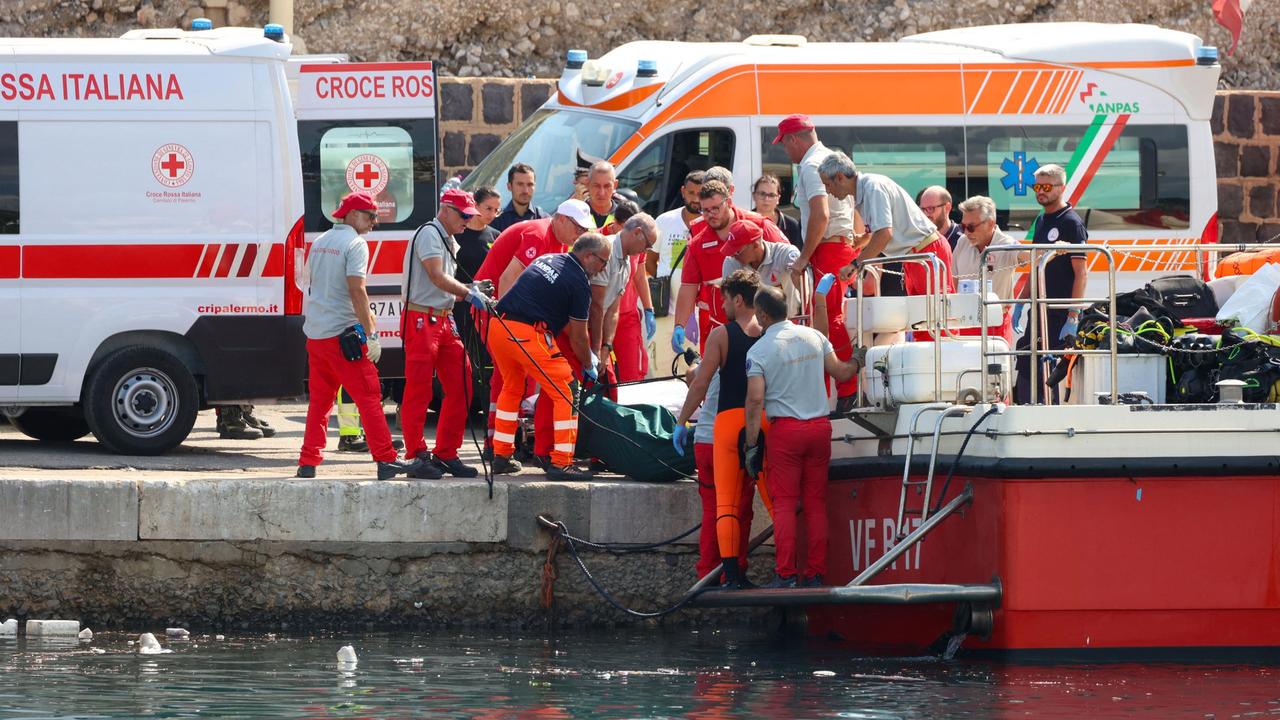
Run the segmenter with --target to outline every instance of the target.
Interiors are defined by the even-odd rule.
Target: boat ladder
[[[900,500],[896,522],[897,534],[896,539],[901,542],[907,535],[905,521],[909,515],[919,515],[922,523],[928,520],[932,498],[932,487],[935,474],[942,426],[947,418],[967,415],[973,410],[972,406],[943,403],[933,403],[919,408],[913,413],[909,427],[905,457]],[[918,424],[921,417],[928,412],[939,412],[932,434],[932,444],[925,480],[911,480],[911,474],[915,440],[919,433]],[[922,504],[918,509],[908,507],[909,490],[913,487],[917,487],[916,494],[922,496]]]

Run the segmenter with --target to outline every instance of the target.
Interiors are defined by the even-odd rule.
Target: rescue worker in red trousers
[[[340,385],[350,394],[358,407],[371,454],[377,462],[377,476],[381,481],[419,469],[421,461],[400,461],[382,408],[380,382],[375,364],[382,353],[365,283],[369,257],[368,245],[363,236],[377,224],[378,205],[369,193],[358,192],[346,195],[332,215],[338,223],[314,241],[309,256],[310,280],[303,329],[307,337],[309,406],[297,477],[314,479],[317,465],[322,463],[330,412]]]
[[[462,463],[459,456],[472,385],[471,370],[454,317],[454,303],[463,298],[482,312],[494,301],[483,292],[491,284],[474,283],[469,286],[455,279],[457,244],[454,238],[478,212],[471,194],[460,189],[449,189],[440,197],[438,215],[418,230],[406,250],[404,265],[404,310],[401,327],[405,357],[405,385],[401,408],[401,420],[406,456],[422,460],[425,465],[412,476],[421,479],[438,479],[445,473],[461,478],[478,477],[478,470]],[[433,391],[433,376],[438,377],[444,394],[441,404],[434,448],[429,451],[422,432]]]
[[[764,466],[768,466],[768,491],[773,502],[774,540],[776,552],[776,577],[767,587],[821,587],[826,570],[827,534],[826,494],[831,450],[831,428],[825,384],[827,374],[840,383],[855,375],[865,358],[865,349],[857,348],[849,362],[839,361],[828,339],[815,329],[788,322],[787,305],[781,289],[762,287],[755,297],[755,314],[765,332],[746,354],[747,387],[743,452],[747,473],[758,480]],[[798,511],[802,505],[805,515],[805,565],[797,569]],[[771,425],[763,449],[761,430],[766,417]]]
[[[753,302],[760,285],[758,274],[751,269],[739,269],[730,274],[721,285],[724,312],[729,322],[714,329],[707,339],[704,355],[679,414],[673,440],[677,451],[683,455],[685,440],[690,431],[686,423],[701,402],[704,412],[714,413],[714,441],[709,468],[695,452],[700,483],[706,477],[715,478],[710,492],[699,491],[703,506],[704,535],[712,525],[718,561],[723,567],[723,588],[740,589],[751,587],[745,577],[748,541],[753,514],[752,505],[757,482],[744,472],[739,455],[739,437],[744,427],[747,380],[745,356],[763,332],[754,314]],[[718,395],[712,407],[707,408],[704,399],[714,377],[718,382]],[[764,505],[771,510],[770,500],[763,482],[758,485]],[[700,553],[709,550],[700,544]]]
[[[534,260],[497,304],[487,337],[490,353],[505,379],[495,414],[493,473],[508,474],[519,472],[522,466],[512,459],[519,406],[523,398],[527,377],[539,383],[552,405],[554,418],[554,441],[546,476],[554,480],[587,480],[593,476],[573,467],[577,430],[577,388],[572,367],[554,339],[565,330],[583,380],[595,382],[599,362],[590,349],[587,326],[591,302],[590,277],[603,271],[610,259],[610,243],[599,233],[586,233],[576,240],[570,253],[545,255]]]

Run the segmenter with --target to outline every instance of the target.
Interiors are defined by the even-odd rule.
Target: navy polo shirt
[[[490,225],[498,234],[515,224],[524,221],[544,218],[548,215],[538,206],[531,204],[523,215],[517,212],[513,203],[509,202],[505,209],[495,219]]]
[[[587,321],[591,298],[591,291],[587,274],[579,260],[569,252],[539,256],[524,270],[510,290],[503,295],[496,308],[497,312],[524,321],[543,323],[552,334],[558,334],[570,320]]]
[[[1062,242],[1080,244],[1087,242],[1088,234],[1084,224],[1070,204],[1054,213],[1043,213],[1037,221],[1032,243],[1041,244]],[[1048,263],[1045,270],[1045,297],[1054,298],[1070,298],[1075,275],[1072,265],[1072,255],[1059,255]]]

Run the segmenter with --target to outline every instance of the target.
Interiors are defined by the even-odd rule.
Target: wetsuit
[[[746,364],[747,352],[760,338],[748,336],[739,324],[731,321],[723,326],[727,334],[728,346],[726,356],[718,372],[720,387],[714,429],[714,447],[713,466],[716,501],[716,531],[722,561],[739,557],[743,553],[750,520],[739,515],[741,506],[750,506],[754,484],[742,467],[739,455],[739,436],[744,427],[745,419],[744,409],[747,385]],[[758,486],[765,505],[772,515],[771,503],[763,483]]]

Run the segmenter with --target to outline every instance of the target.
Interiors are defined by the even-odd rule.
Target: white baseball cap
[[[587,231],[592,231],[596,229],[596,225],[589,206],[584,201],[576,199],[570,199],[561,203],[557,208],[555,214],[566,216],[579,226]]]

